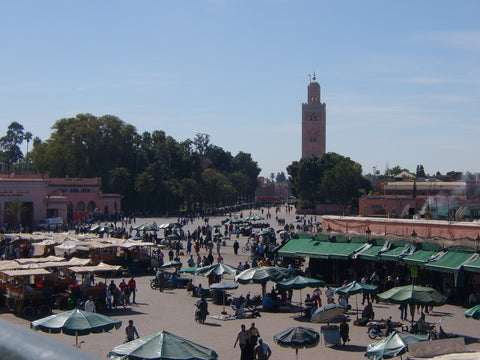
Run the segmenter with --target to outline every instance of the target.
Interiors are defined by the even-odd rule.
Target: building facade
[[[321,91],[319,83],[315,81],[316,77],[314,72],[313,79],[308,86],[308,96],[307,103],[302,103],[302,158],[321,156],[326,153],[326,104],[321,102]]]
[[[0,174],[0,223],[12,227],[20,224],[25,228],[33,229],[44,217],[62,217],[64,224],[91,216],[110,218],[121,213],[121,194],[103,194],[100,189],[101,185],[101,178],[51,178],[47,175],[12,175]],[[12,213],[12,203],[17,203],[18,210],[17,214]]]

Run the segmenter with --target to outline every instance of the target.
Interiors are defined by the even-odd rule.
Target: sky
[[[301,158],[301,104],[307,101],[307,87],[314,72],[321,87],[321,101],[327,104],[327,152],[335,152],[360,163],[365,174],[398,166],[414,171],[421,163],[427,173],[458,171],[480,172],[477,159],[480,105],[480,1],[416,1],[223,0],[141,1],[0,1],[0,135],[5,134],[9,124],[15,121],[43,140],[48,139],[57,120],[81,113],[117,116],[126,123],[134,125],[139,133],[161,130],[179,141],[194,138],[197,133],[209,134],[210,142],[235,155],[240,151],[250,153],[265,176],[287,170],[287,166]]]

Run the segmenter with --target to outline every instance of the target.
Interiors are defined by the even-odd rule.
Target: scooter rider
[[[195,318],[202,324],[205,320],[207,315],[209,314],[208,309],[208,304],[203,294],[199,300],[198,299],[197,304],[196,303],[197,308],[195,312]]]

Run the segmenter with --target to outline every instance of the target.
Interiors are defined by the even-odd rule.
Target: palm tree
[[[143,172],[139,174],[138,174],[135,180],[135,191],[140,192],[144,194],[143,209],[145,212],[146,208],[146,204],[147,194],[153,191],[154,189],[154,177],[150,174],[147,172]]]
[[[18,199],[13,199],[15,200],[8,201],[5,205],[5,214],[13,218],[14,224],[13,224],[16,229],[18,225],[20,220],[20,216],[23,209],[23,203],[22,201]]]
[[[187,203],[187,210],[191,210],[191,205],[195,200],[200,198],[201,194],[199,185],[194,179],[190,178],[185,178],[181,180],[179,188],[179,194],[184,198]]]
[[[30,131],[26,131],[24,135],[24,139],[27,143],[26,155],[24,157],[24,162],[28,162],[28,158],[29,142],[32,140],[33,136],[31,132]],[[23,169],[23,164],[22,167]]]

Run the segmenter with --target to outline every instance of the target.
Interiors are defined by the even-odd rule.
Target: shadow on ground
[[[361,352],[365,353],[367,348],[366,346],[355,345],[351,345],[347,344],[348,345],[335,345],[330,348],[341,351],[356,352]]]

